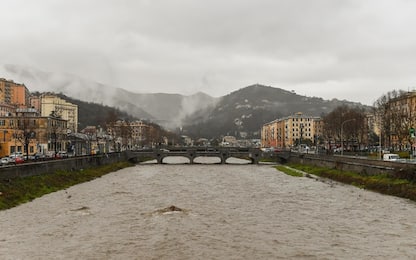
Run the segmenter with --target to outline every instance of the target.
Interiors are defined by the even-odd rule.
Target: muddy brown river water
[[[0,259],[416,259],[416,204],[408,200],[382,195],[326,180],[290,177],[266,165],[139,165],[109,174],[101,178],[41,197],[31,202],[9,210],[0,211]]]

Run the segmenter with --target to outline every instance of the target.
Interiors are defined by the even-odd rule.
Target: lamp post
[[[355,121],[355,118],[351,119],[349,119],[344,121],[343,123],[342,121],[341,128],[341,157],[343,154],[344,149],[343,140],[343,128],[344,124],[351,121]]]
[[[382,158],[382,131],[380,127],[379,143],[379,157],[381,161]]]
[[[302,146],[303,130],[304,126],[302,122],[300,125],[300,133],[299,148],[299,152],[302,152]]]

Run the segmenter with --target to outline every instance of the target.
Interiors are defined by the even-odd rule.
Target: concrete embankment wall
[[[4,166],[0,168],[0,179],[7,179],[19,177],[25,177],[29,176],[53,173],[60,170],[66,171],[86,169],[104,165],[106,165],[124,161],[128,161],[125,153],[108,153],[110,154],[105,154],[90,156],[75,157],[71,158],[52,160],[26,163],[14,166]]]
[[[368,175],[385,174],[393,174],[398,171],[402,169],[411,168],[415,168],[416,165],[398,162],[394,162],[378,160],[373,160],[356,157],[326,156],[307,154],[300,154],[292,153],[289,158],[289,162],[311,165],[319,167],[323,167],[332,168],[340,170],[350,171]]]

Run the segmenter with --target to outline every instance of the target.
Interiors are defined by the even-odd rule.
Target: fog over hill
[[[114,107],[126,112],[135,117],[151,121],[171,129],[181,128],[181,134],[186,134],[195,137],[205,137],[212,138],[224,135],[234,135],[238,137],[259,137],[259,131],[262,125],[277,118],[286,116],[299,112],[312,116],[320,116],[330,112],[339,105],[346,104],[352,106],[364,106],[358,103],[335,99],[327,100],[317,97],[306,97],[283,89],[257,84],[242,88],[218,99],[201,92],[187,96],[179,94],[155,93],[135,93],[113,86],[109,86],[88,80],[69,74],[44,72],[37,69],[12,65],[5,65],[0,72],[7,74],[0,76],[26,85],[30,91],[44,92],[49,91],[60,93],[73,98],[88,102],[92,102]],[[141,86],[137,86],[138,91]]]
[[[87,80],[71,74],[46,72],[33,68],[8,64],[0,68],[0,76],[13,81],[24,84],[28,87],[29,91],[50,92],[60,93],[84,101],[97,103],[115,107],[127,112],[135,117],[152,121],[169,128],[174,128],[180,125],[182,120],[196,111],[213,105],[219,100],[201,92],[188,96],[177,94],[155,93],[134,93],[114,86],[110,86]],[[140,86],[136,87],[139,91]]]

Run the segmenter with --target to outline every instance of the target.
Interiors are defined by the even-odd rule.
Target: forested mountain
[[[201,137],[212,138],[224,135],[232,135],[238,137],[244,137],[259,138],[261,126],[266,123],[278,118],[288,116],[297,112],[301,112],[310,116],[321,116],[330,112],[340,105],[360,106],[363,107],[362,104],[334,99],[329,101],[316,97],[309,97],[303,96],[281,89],[256,84],[251,86],[246,87],[222,97],[217,104],[209,109],[201,110],[191,116],[187,117],[184,123],[183,132],[194,137]]]

